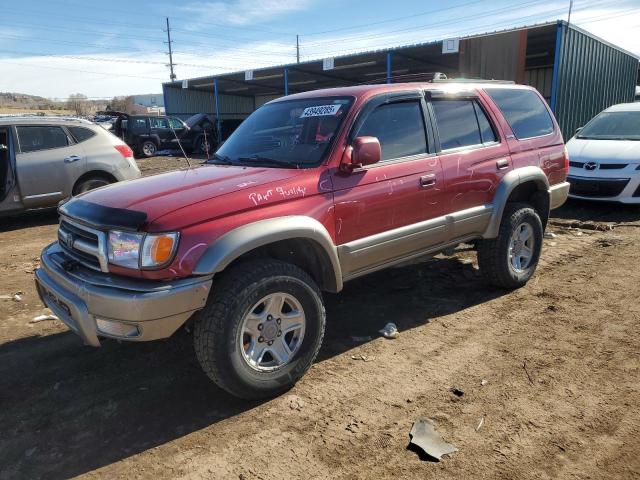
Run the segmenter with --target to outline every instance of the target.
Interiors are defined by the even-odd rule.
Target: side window
[[[554,131],[553,123],[550,115],[545,105],[541,99],[534,91],[525,89],[513,89],[487,88],[486,92],[494,101],[502,112],[514,133],[518,139],[525,139],[549,134]]]
[[[21,151],[24,153],[48,149],[64,147],[69,145],[69,140],[64,130],[58,126],[18,126],[17,129]]]
[[[68,127],[68,129],[75,140],[78,143],[85,141],[97,134],[93,130],[86,128],[82,127],[78,127],[72,126],[74,127]]]
[[[150,117],[149,119],[151,128],[163,128],[168,129],[169,125],[167,119],[165,118]]]
[[[480,131],[482,142],[483,144],[489,143],[496,142],[497,138],[495,132],[492,127],[484,111],[480,105],[476,102],[474,102],[474,107]]]
[[[171,128],[176,129],[180,129],[184,128],[182,122],[177,119],[173,118],[169,118],[169,122],[171,126]]]
[[[381,105],[368,115],[358,132],[357,136],[373,136],[379,139],[382,151],[382,160],[387,160],[415,155],[427,152],[427,144],[424,120],[421,106],[418,101],[411,101]]]
[[[135,131],[143,131],[147,130],[147,122],[145,118],[132,118],[131,120],[132,126],[132,130]],[[125,121],[124,119],[123,122]]]
[[[475,112],[474,101],[470,100],[437,100],[432,103],[435,115],[442,150],[457,148],[466,146],[483,144],[478,123]]]

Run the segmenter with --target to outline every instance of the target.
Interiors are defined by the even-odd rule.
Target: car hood
[[[95,206],[94,211],[112,212],[113,216],[119,216],[118,212],[139,212],[145,215],[145,223],[149,224],[159,217],[183,208],[208,200],[223,196],[227,194],[273,182],[281,182],[301,174],[301,170],[273,168],[209,165],[205,165],[122,182],[88,192],[66,203],[63,207],[67,212],[80,211],[84,212],[84,216],[91,215],[91,205]]]
[[[593,161],[599,163],[618,163],[622,161],[628,163],[640,163],[640,141],[579,139],[574,137],[567,144],[567,148],[570,160],[584,162]]]

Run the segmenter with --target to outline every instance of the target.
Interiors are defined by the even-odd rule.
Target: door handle
[[[420,186],[423,188],[430,188],[436,185],[436,175],[434,174],[429,174],[420,177]]]
[[[496,166],[498,170],[502,170],[508,168],[509,166],[509,160],[507,159],[501,159],[496,161]]]
[[[72,156],[65,157],[64,160],[65,163],[72,163],[81,160],[81,157],[76,155],[70,155]]]

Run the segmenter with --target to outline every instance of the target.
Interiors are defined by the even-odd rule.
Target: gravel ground
[[[39,302],[32,281],[41,248],[55,238],[57,217],[51,211],[3,220],[0,229],[0,296],[0,329],[0,479],[89,477],[130,478],[233,478],[237,479],[312,478],[463,478],[496,479],[529,478],[640,478],[640,335],[640,250],[640,208],[571,202],[555,213],[549,229],[558,236],[546,240],[538,273],[527,286],[510,294],[487,287],[476,270],[474,253],[462,247],[451,257],[441,257],[373,274],[349,283],[340,295],[326,295],[328,324],[323,350],[311,370],[290,393],[266,402],[241,402],[218,389],[202,374],[194,356],[191,334],[183,329],[169,340],[143,344],[105,341],[99,350],[85,346],[58,321],[33,322],[33,317],[48,312]],[[421,417],[433,419],[440,434],[459,449],[439,463],[424,461],[407,448],[412,422]],[[145,175],[183,166],[185,160],[168,157],[139,161]],[[385,340],[376,332],[390,320],[401,330],[398,340]],[[462,396],[453,395],[451,387],[464,391]],[[603,225],[614,230],[593,230]]]

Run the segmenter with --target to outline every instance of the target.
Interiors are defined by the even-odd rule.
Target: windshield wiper
[[[252,162],[264,164],[272,165],[284,168],[300,168],[299,164],[286,161],[282,160],[274,159],[268,157],[264,157],[256,155],[240,157],[237,160],[241,162]]]

